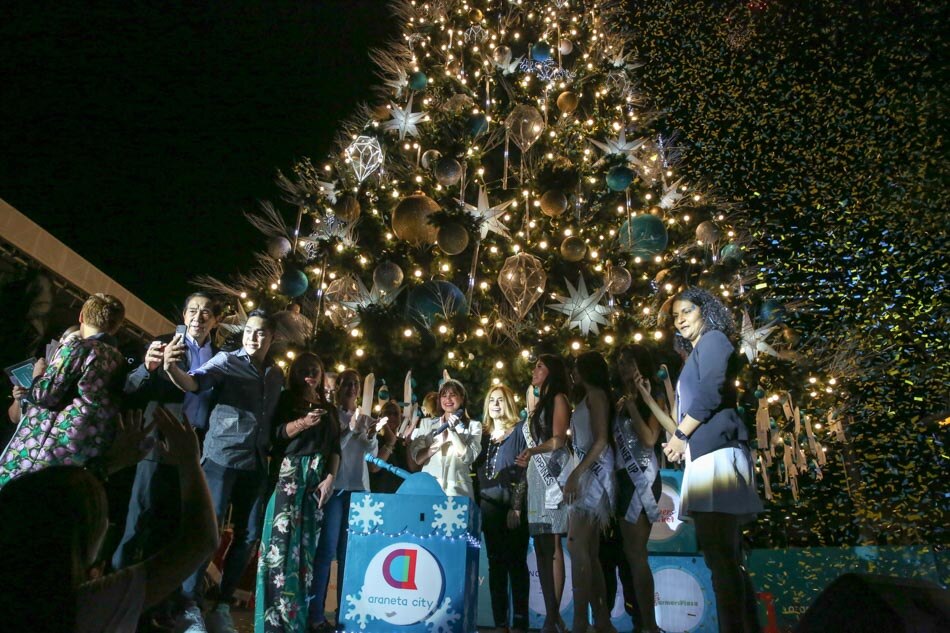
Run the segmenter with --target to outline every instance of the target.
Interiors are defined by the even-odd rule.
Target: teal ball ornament
[[[464,294],[458,287],[447,281],[439,280],[425,282],[414,288],[409,292],[406,305],[408,316],[421,324],[427,326],[438,318],[449,318],[458,313],[466,310],[467,306]]]
[[[785,315],[785,307],[779,302],[772,299],[768,299],[760,306],[759,317],[763,323],[770,323],[781,322]]]
[[[288,268],[281,276],[279,282],[279,289],[282,294],[294,298],[301,296],[306,292],[309,285],[309,281],[307,275],[301,270],[294,268]]]
[[[386,402],[390,400],[390,392],[388,387],[384,384],[379,388],[377,396],[379,401]]]
[[[427,87],[428,81],[428,77],[422,72],[413,72],[408,79],[408,83],[411,90],[416,91],[422,91]]]
[[[668,377],[668,373],[666,369],[660,368],[656,373],[657,378],[662,381],[667,379]]]
[[[487,117],[484,113],[478,112],[480,113],[475,113],[469,116],[467,125],[469,133],[474,137],[478,136],[488,130],[488,121]]]
[[[540,395],[540,388],[536,386],[534,386],[533,389],[533,393],[534,397],[539,397]]]
[[[531,55],[532,59],[538,62],[544,62],[550,60],[552,57],[552,48],[550,44],[544,41],[539,41],[532,46],[531,51]]]
[[[736,407],[736,410],[739,415],[744,415],[744,414],[746,410],[744,406],[740,405]]]
[[[721,259],[726,263],[739,263],[742,259],[742,251],[741,247],[733,243],[729,243],[722,247],[720,254]]]
[[[668,243],[668,234],[665,225],[659,217],[649,214],[641,214],[630,219],[621,226],[618,233],[620,247],[629,252],[632,256],[644,259],[649,259],[663,252]]]
[[[634,172],[629,168],[624,165],[619,165],[611,168],[606,175],[606,183],[611,190],[618,192],[626,190],[632,182],[634,178]]]
[[[761,399],[765,397],[765,392],[761,388],[757,388],[753,393],[756,399]]]
[[[527,420],[528,415],[527,413],[527,409],[523,408],[522,408],[519,413],[519,421],[523,421]]]

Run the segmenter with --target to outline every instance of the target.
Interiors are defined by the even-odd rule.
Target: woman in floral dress
[[[274,440],[271,464],[276,476],[276,485],[267,507],[259,556],[255,616],[255,633],[300,632],[307,630],[307,595],[313,576],[312,566],[319,538],[323,504],[331,497],[340,457],[340,439],[336,408],[325,399],[323,364],[316,355],[308,352],[298,356],[290,368],[290,386],[281,396],[274,420]]]

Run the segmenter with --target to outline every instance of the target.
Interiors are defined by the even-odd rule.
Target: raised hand
[[[164,359],[164,351],[167,346],[159,341],[153,341],[149,346],[146,352],[144,362],[147,371],[152,372],[162,366]]]
[[[164,440],[161,447],[163,455],[166,461],[173,464],[180,465],[192,462],[197,463],[199,458],[199,449],[198,440],[193,428],[187,421],[181,422],[175,418],[172,414],[162,407],[156,407],[153,419],[164,436]]]
[[[183,335],[177,333],[172,340],[164,347],[163,354],[163,366],[167,372],[172,366],[176,366],[186,358],[187,348],[183,340]]]
[[[115,439],[104,456],[108,470],[114,472],[138,463],[153,446],[148,435],[154,425],[144,425],[143,411],[139,410],[131,410],[117,416],[117,427]]]

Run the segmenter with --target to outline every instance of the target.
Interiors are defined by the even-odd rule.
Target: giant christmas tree
[[[797,475],[819,472],[826,459],[811,417],[824,414],[835,389],[815,389],[821,376],[797,363],[776,322],[786,307],[770,299],[765,273],[753,266],[759,246],[746,235],[741,207],[719,203],[715,194],[679,170],[680,151],[675,134],[665,133],[650,95],[640,92],[638,51],[618,3],[574,0],[404,0],[389,7],[403,26],[401,39],[372,53],[381,73],[380,97],[342,126],[338,150],[321,161],[304,159],[278,180],[292,221],[285,224],[283,207],[268,205],[251,219],[269,238],[254,270],[227,284],[204,278],[205,286],[236,295],[240,311],[262,306],[281,311],[282,355],[312,348],[332,367],[352,366],[388,380],[394,400],[410,399],[402,384],[407,371],[413,371],[416,399],[435,387],[444,370],[467,385],[476,400],[496,381],[523,389],[538,352],[570,354],[596,348],[606,355],[623,343],[643,341],[675,372],[679,362],[670,344],[674,331],[664,315],[674,293],[689,284],[706,286],[733,306],[742,331],[741,349],[749,364],[740,385],[744,408],[755,432],[767,493],[780,482],[798,497]]]

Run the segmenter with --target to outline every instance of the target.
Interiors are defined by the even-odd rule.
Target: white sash
[[[563,501],[563,492],[557,480],[550,472],[547,466],[547,462],[541,453],[537,453],[532,456],[532,460],[540,475],[545,485],[545,509],[557,509]],[[531,435],[529,428],[529,423],[523,425],[523,434],[528,448],[534,448],[536,445]]]
[[[660,513],[652,491],[653,480],[656,476],[656,472],[650,473],[639,465],[627,441],[622,417],[618,416],[614,428],[614,438],[625,469],[636,490],[636,496],[640,501],[649,520],[653,522],[658,521]],[[625,520],[632,523],[637,522],[638,516],[631,516],[634,509],[633,497],[625,513]],[[647,470],[653,470],[652,466]]]

